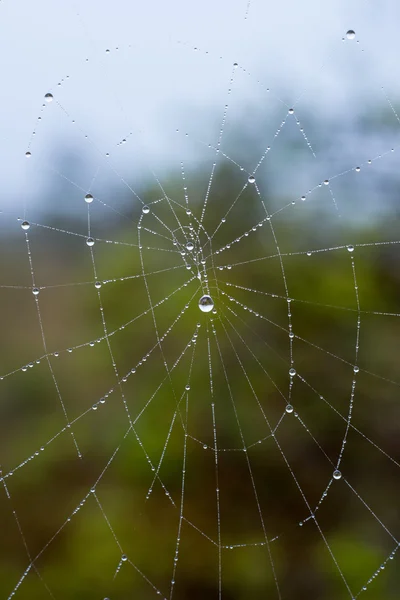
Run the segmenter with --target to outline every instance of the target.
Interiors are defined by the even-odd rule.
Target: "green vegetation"
[[[37,283],[42,288],[38,298],[51,369],[47,363],[34,298],[29,288],[1,288],[0,311],[2,338],[1,373],[9,373],[40,358],[40,363],[4,378],[0,383],[0,452],[3,475],[15,470],[5,481],[12,500],[0,494],[0,529],[2,533],[0,595],[6,598],[29,563],[13,514],[15,510],[37,569],[57,599],[157,598],[156,590],[139,574],[138,569],[168,598],[179,523],[183,464],[186,474],[182,528],[174,600],[218,598],[218,539],[214,435],[211,402],[215,403],[222,544],[236,547],[222,550],[223,599],[230,600],[277,597],[267,546],[253,545],[265,542],[257,501],[261,510],[283,598],[337,600],[350,598],[340,571],[355,595],[396,545],[377,517],[394,536],[398,535],[398,365],[399,327],[398,311],[398,245],[360,245],[381,240],[397,240],[387,223],[349,228],[343,223],[332,226],[331,207],[316,205],[303,216],[304,203],[276,215],[250,235],[219,254],[214,252],[266,218],[254,187],[248,186],[213,239],[215,271],[206,262],[217,315],[200,313],[197,304],[201,291],[199,280],[191,276],[167,239],[158,238],[144,228],[161,230],[151,213],[141,228],[145,273],[172,268],[146,277],[153,305],[168,297],[153,311],[161,337],[189,304],[159,348],[138,252],[137,209],[126,219],[94,222],[96,279],[86,239],[31,225],[29,236]],[[216,174],[204,223],[207,232],[213,232],[242,187],[243,174],[224,168]],[[21,230],[3,237],[1,279],[3,285],[30,286],[30,273]],[[315,508],[332,477],[345,433],[351,398],[358,316],[352,260],[353,256],[361,310],[359,353],[352,421],[341,465],[342,479],[334,482],[316,514],[318,528],[310,516],[301,489],[310,506]],[[367,600],[398,599],[399,569],[387,568],[362,596]],[[274,234],[279,243],[291,304],[295,375],[291,397],[294,413],[285,414],[290,378],[288,304]],[[177,225],[166,200],[153,204],[162,195],[156,187],[145,192],[144,200],[170,229]],[[44,588],[33,567],[18,591],[18,598],[34,600],[45,597]],[[182,186],[173,180],[164,189],[182,220]],[[122,553],[99,506],[99,502],[128,560],[113,580]],[[204,198],[206,179],[200,176],[192,197]],[[84,233],[83,223],[71,221],[65,230]],[[260,182],[261,194],[269,211],[273,201]],[[99,306],[103,308],[109,343],[105,339]],[[60,396],[73,426],[69,429],[61,405]],[[210,392],[209,350],[212,364],[213,397]],[[118,385],[112,358],[119,374],[127,380]],[[163,455],[159,473],[151,471],[150,461],[156,468]],[[99,300],[95,280],[103,281]],[[72,432],[83,456],[78,458]],[[337,246],[341,248],[325,252],[317,250]],[[335,557],[335,564],[318,526]],[[176,505],[166,496],[161,480]],[[279,198],[280,207],[291,201]]]

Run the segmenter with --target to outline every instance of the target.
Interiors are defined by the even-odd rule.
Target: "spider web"
[[[28,129],[15,122],[20,176],[9,165],[15,188],[22,184],[23,200],[10,204],[5,197],[2,214],[1,319],[1,506],[2,558],[0,588],[4,598],[150,598],[398,598],[398,486],[399,480],[397,339],[398,307],[396,207],[386,186],[396,172],[398,116],[394,90],[381,87],[385,73],[374,72],[376,45],[357,33],[362,23],[367,33],[371,16],[367,10],[350,22],[340,14],[328,58],[319,56],[293,87],[253,62],[249,50],[264,7],[251,1],[236,3],[232,14],[222,14],[235,43],[218,30],[216,41],[204,31],[167,29],[144,44],[130,43],[124,29],[116,45],[92,34],[97,18],[71,8],[72,19],[84,37],[85,54],[69,57],[64,75],[32,97]],[[321,115],[319,103],[332,94],[332,80],[345,91],[329,101],[331,119]],[[367,108],[352,94],[355,83],[367,93]],[[123,14],[107,13],[110,18],[123,26]],[[165,99],[162,120],[157,109],[160,94]],[[284,47],[275,39],[277,57]]]

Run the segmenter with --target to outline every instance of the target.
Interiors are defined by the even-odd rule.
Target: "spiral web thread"
[[[0,285],[3,292],[11,288],[30,296],[36,312],[42,352],[30,361],[2,374],[1,384],[22,377],[40,367],[47,370],[64,425],[17,465],[4,459],[1,479],[26,555],[26,567],[17,582],[10,582],[9,598],[19,594],[28,575],[35,572],[43,587],[43,596],[55,597],[37,564],[89,503],[96,504],[120,557],[115,567],[115,578],[130,567],[155,596],[172,600],[179,577],[180,548],[186,526],[193,529],[216,549],[218,597],[223,597],[225,553],[253,546],[263,547],[277,598],[283,598],[273,545],[293,531],[271,534],[273,516],[265,514],[253,470],[253,449],[271,442],[303,503],[304,518],[292,528],[313,526],[323,544],[349,598],[356,598],[369,589],[387,567],[394,568],[399,538],[341,470],[349,434],[358,434],[373,451],[398,469],[400,463],[380,444],[363,433],[353,420],[359,376],[369,376],[397,389],[398,383],[359,365],[363,318],[373,314],[383,320],[400,314],[383,310],[365,310],[358,284],[357,253],[399,243],[395,241],[348,243],[297,251],[285,251],[274,222],[295,210],[302,211],[309,203],[329,200],[332,206],[331,219],[340,219],[341,200],[334,184],[354,172],[361,178],[365,170],[388,158],[398,147],[391,147],[371,158],[332,174],[281,206],[270,208],[260,183],[262,169],[288,126],[298,132],[311,161],[319,155],[297,114],[296,105],[306,97],[307,89],[288,106],[273,91],[267,92],[262,80],[257,84],[287,112],[253,168],[249,171],[224,149],[224,137],[237,78],[250,76],[244,65],[223,59],[226,76],[226,100],[216,141],[210,144],[178,129],[176,135],[208,150],[212,163],[201,202],[193,202],[185,159],[179,164],[180,194],[170,195],[162,178],[149,168],[151,182],[160,196],[147,204],[140,193],[119,173],[118,156],[136,139],[131,130],[110,149],[99,148],[62,100],[63,85],[74,86],[73,74],[48,90],[26,151],[30,167],[48,169],[81,197],[82,210],[87,210],[87,231],[81,232],[34,220],[34,208],[27,206],[23,217],[6,210],[1,216],[7,227],[19,232],[24,241],[31,281],[29,285]],[[40,551],[32,554],[14,503],[11,482],[48,452],[60,437],[68,438],[79,460],[85,461],[76,426],[94,419],[105,407],[122,403],[125,418],[119,441],[100,472],[93,473],[92,484]],[[149,502],[155,489],[161,489],[176,515],[177,529],[169,583],[162,588],[149,572],[144,572],[124,549],[98,489],[125,444],[138,444],[151,479],[144,502]],[[350,314],[354,325],[353,360],[349,360],[296,333],[296,306],[314,302],[292,296],[287,264],[296,259],[312,260],[322,254],[326,258],[341,253],[345,259],[353,293],[353,307],[314,303],[318,307]],[[345,487],[387,538],[387,554],[358,589],[353,589],[318,517],[336,485]],[[221,532],[224,517],[220,495],[220,460],[225,453],[244,453],[249,489],[255,501],[261,532],[258,540],[232,545]],[[56,288],[90,289],[92,311],[97,315],[100,331],[99,337],[55,350],[49,345],[42,302],[47,292]],[[43,155],[35,156],[35,145],[50,111],[68,124],[99,162],[87,187],[56,170]],[[70,354],[90,352],[97,344],[104,349],[103,357],[113,371],[114,383],[76,417],[70,414],[58,373]],[[54,239],[74,238],[90,258],[91,272],[87,281],[48,286],[37,273],[36,248],[42,234],[51,233]],[[192,444],[212,455],[215,483],[216,528],[212,536],[185,515],[186,483]],[[317,502],[309,500],[306,489],[300,482],[280,440],[280,432],[289,418],[297,422],[294,431],[303,431],[330,471]],[[300,354],[303,343],[335,364],[340,363],[351,375],[346,412],[339,410],[329,396],[317,389],[297,364],[296,351]],[[335,458],[321,444],[296,403],[293,391],[297,385],[307,389],[312,402],[321,402],[343,425],[340,446]],[[138,427],[147,409],[156,402],[166,387],[172,392],[174,407],[160,456],[154,456],[143,441]],[[103,298],[104,290],[131,283],[144,289],[144,305],[132,304],[132,318],[117,327],[111,327]],[[125,330],[133,331],[144,318],[154,334],[154,342],[128,370],[120,368],[113,348],[116,339]],[[242,177],[242,185],[209,231],[206,227],[207,214],[213,213],[213,190],[220,165],[227,164]],[[202,366],[202,378],[207,378],[210,442],[198,438],[189,418],[191,406],[199,400],[191,383],[198,364]],[[288,338],[288,355],[278,357],[287,373],[287,390],[281,389],[268,365],[268,352],[275,352],[258,328],[260,322],[278,330]],[[123,247],[138,258],[139,272],[113,278],[101,276],[105,252],[98,258],[99,248]],[[172,432],[177,428],[182,434],[181,495],[172,495],[162,477]],[[158,359],[162,363],[162,373],[138,412],[126,391],[126,384]],[[264,289],[241,284],[240,269],[257,263],[267,270],[272,261],[277,263],[282,283],[282,293],[270,292],[267,280]],[[140,211],[134,220],[96,189],[96,179],[105,170],[116,184],[128,192],[132,202]],[[242,423],[233,376],[235,371],[245,383],[248,402],[253,402],[265,435],[256,440]],[[113,216],[130,227],[136,236],[134,242],[97,236],[93,210]],[[268,403],[261,396],[249,373],[254,364],[281,400],[281,414],[277,422],[268,415]],[[227,448],[219,438],[220,424],[224,417],[218,408],[221,389],[231,408],[238,437],[238,447]],[[251,226],[229,236],[231,220],[250,192],[258,207]],[[187,314],[196,315],[185,335],[178,338],[179,351],[173,357],[163,349]],[[287,323],[277,322],[261,309],[265,299],[286,305]],[[157,277],[168,275],[180,277],[180,282],[161,298],[156,295]],[[264,236],[271,240],[275,251],[245,258],[254,241]],[[207,50],[178,41],[182,52],[209,55]],[[214,308],[204,315],[197,306],[201,297],[210,296]],[[349,57],[364,50],[350,34],[344,43],[349,45]],[[181,390],[174,381],[175,372],[184,370],[186,383]],[[385,91],[384,101],[400,124],[394,105]],[[160,318],[167,305],[171,313],[167,329]],[[115,100],[129,121],[123,98]],[[245,7],[244,21],[248,20],[252,7],[250,1]],[[216,373],[225,384],[215,392]],[[207,362],[198,360],[199,341]],[[117,52],[129,56],[133,49],[120,47]],[[240,253],[244,260],[232,259],[231,249]],[[116,55],[116,50],[105,49],[105,54]],[[235,365],[226,356],[227,347]]]

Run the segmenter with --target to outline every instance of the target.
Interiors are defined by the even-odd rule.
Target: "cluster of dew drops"
[[[200,310],[204,313],[208,313],[212,311],[214,307],[214,302],[211,296],[206,294],[199,299],[198,304]],[[354,30],[350,29],[346,32],[346,38],[349,40],[354,40],[356,35]],[[90,205],[93,202],[94,198],[92,194],[88,193],[85,196],[85,202]],[[54,98],[52,93],[48,92],[44,97],[46,103],[51,103]],[[31,224],[25,220],[21,224],[21,228],[25,231],[29,230]],[[86,245],[91,248],[94,245],[95,241],[91,236],[86,239]],[[337,480],[341,479],[342,475],[340,471],[336,469],[333,473],[333,478]],[[252,173],[248,178],[248,182],[251,184],[255,184],[255,178]],[[290,414],[293,412],[293,406],[289,403],[286,408],[286,412]],[[142,207],[142,211],[144,214],[148,214],[150,210],[147,205]],[[289,372],[290,377],[293,378],[296,374],[295,368],[291,368]],[[36,296],[40,293],[39,288],[34,287],[31,292]],[[31,158],[31,152],[28,150],[25,154],[27,158]],[[348,246],[348,251],[353,253],[354,247],[352,246]],[[187,248],[190,252],[191,248],[188,246],[192,243],[188,242]],[[289,112],[293,112],[292,108]],[[312,253],[309,251],[308,255]],[[356,368],[354,370],[356,373]]]
[[[204,313],[208,313],[212,311],[214,307],[214,302],[211,296],[206,294],[199,299],[198,304],[200,310]],[[355,31],[350,28],[346,33],[346,38],[349,40],[354,40],[356,36]],[[336,468],[333,473],[333,480],[339,480],[342,478],[342,473]],[[51,103],[53,100],[53,95],[49,92],[44,95],[45,103]],[[29,221],[23,220],[20,227],[25,231],[29,230],[30,226]],[[88,193],[85,196],[85,202],[90,205],[94,199],[92,194]],[[86,242],[87,246],[92,247],[96,241],[92,237],[87,237]],[[292,367],[289,371],[290,378],[293,379],[296,375],[296,370]],[[289,414],[293,413],[293,406],[289,403],[286,407],[286,412]],[[255,178],[252,173],[248,178],[248,182],[251,184],[255,184]],[[148,206],[143,206],[141,211],[145,214],[149,213],[150,210]],[[39,288],[34,287],[31,292],[36,296],[40,293]],[[187,248],[189,251],[193,249],[192,243],[188,241]],[[350,245],[347,248],[351,254],[354,250],[354,246]],[[27,151],[24,155],[28,158],[31,158],[31,152]],[[127,558],[126,555],[123,555],[121,560],[126,562]],[[354,372],[358,373],[358,367],[354,367]],[[289,113],[293,114],[293,109],[290,109]],[[96,287],[100,287],[101,284],[96,283]],[[311,255],[311,252],[307,252],[307,255]],[[104,598],[104,600],[109,600],[109,598]],[[393,558],[392,554],[389,558]],[[366,590],[365,586],[362,590]],[[235,62],[235,67],[238,65]]]
[[[346,38],[349,40],[354,40],[356,36],[356,34],[354,30],[350,29],[346,32]],[[46,103],[50,103],[53,101],[54,97],[52,93],[48,92],[44,95],[44,99]],[[33,155],[31,153],[28,149],[25,154],[26,157],[29,158]],[[253,175],[249,177],[249,183],[254,183],[255,179]],[[237,68],[239,64],[235,62],[233,67]],[[109,55],[110,51],[108,48],[105,52]],[[291,114],[293,113],[293,109],[290,109]],[[342,39],[345,40],[345,38]]]

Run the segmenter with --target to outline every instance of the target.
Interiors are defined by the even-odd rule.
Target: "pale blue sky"
[[[368,0],[312,0],[285,2],[265,0],[248,0],[203,0],[199,2],[180,0],[138,2],[97,0],[55,2],[43,0],[37,2],[2,0],[0,4],[1,91],[0,131],[1,189],[0,208],[17,207],[23,196],[34,202],[48,176],[48,160],[56,148],[68,140],[83,157],[89,155],[95,169],[93,146],[86,152],[83,133],[104,153],[109,152],[120,173],[126,175],[144,162],[156,169],[175,168],[184,153],[186,162],[202,153],[201,144],[186,145],[182,131],[189,130],[193,138],[215,143],[224,105],[228,101],[231,120],[240,115],[252,121],[251,106],[267,104],[278,111],[290,105],[303,93],[297,105],[299,117],[311,111],[320,118],[351,118],[364,103],[381,103],[383,109],[389,107],[380,87],[384,85],[391,99],[396,99],[399,89],[397,61],[400,54],[398,30],[400,8],[395,0],[378,3]],[[37,122],[44,94],[50,90],[70,116],[66,118],[61,108],[54,103],[45,108],[41,123]],[[231,96],[227,95],[232,64],[236,60],[243,69],[237,70]],[[117,141],[128,136],[130,129],[136,137],[131,147],[116,148]],[[28,166],[24,155],[35,127],[37,132],[32,144],[33,157]],[[341,39],[349,28],[356,30],[356,41],[342,43]],[[69,79],[60,88],[56,84],[67,75]],[[172,135],[180,127],[180,135]]]

